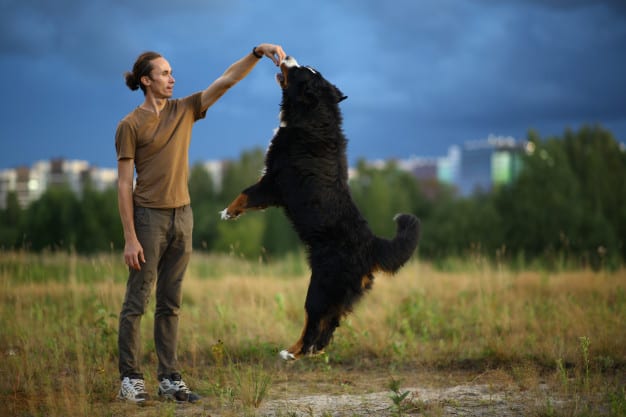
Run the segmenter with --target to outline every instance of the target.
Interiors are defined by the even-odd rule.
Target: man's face
[[[173,93],[173,87],[175,82],[169,62],[162,56],[151,61],[153,66],[152,70],[149,77],[142,77],[142,81],[146,86],[147,90],[156,98],[170,98]]]

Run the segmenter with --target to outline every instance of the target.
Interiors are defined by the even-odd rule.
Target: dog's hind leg
[[[324,349],[331,341],[336,328],[339,327],[341,320],[352,311],[353,305],[363,297],[364,293],[372,288],[374,277],[372,273],[368,273],[362,277],[359,283],[359,287],[344,291],[336,291],[331,294],[322,289],[314,290],[309,289],[307,296],[307,300],[306,307],[310,317],[319,317],[316,321],[309,318],[308,323],[311,329],[310,334],[314,335],[311,339],[307,338],[305,331],[302,344],[303,354],[311,353],[316,354],[322,353]],[[306,342],[312,339],[311,346]]]
[[[336,328],[339,327],[341,315],[332,315],[320,321],[320,326],[321,330],[318,338],[315,343],[315,352],[322,353],[324,349],[330,342]]]
[[[299,339],[291,347],[280,352],[280,357],[286,361],[299,359],[302,356],[303,352],[305,334],[307,333],[309,326],[309,322],[308,313],[305,312],[305,320],[303,329]]]
[[[309,356],[318,355],[323,353],[323,349],[329,342],[333,332],[337,326],[332,319],[327,318],[321,319],[318,316],[310,315],[307,311],[304,326],[299,340],[289,348],[280,352],[280,357],[284,360],[296,360],[303,356]],[[326,342],[321,343],[322,337]]]
[[[336,327],[334,317],[329,314],[329,310],[327,304],[327,298],[324,293],[323,289],[319,288],[313,275],[308,290],[305,305],[305,321],[303,329],[299,339],[289,348],[280,352],[281,358],[285,360],[294,360],[306,355],[313,355],[323,353],[318,347],[318,342],[322,334],[331,329],[328,338],[330,341],[330,336]]]

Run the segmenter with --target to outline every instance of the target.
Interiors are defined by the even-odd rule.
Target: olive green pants
[[[119,369],[121,378],[127,377],[142,378],[140,324],[146,309],[153,286],[156,280],[156,306],[154,320],[154,340],[158,363],[158,376],[168,376],[178,371],[177,352],[178,315],[182,298],[182,281],[191,255],[192,245],[193,216],[191,207],[187,205],[179,208],[171,209],[154,209],[135,206],[134,211],[135,228],[138,239],[144,250],[145,261],[139,271],[130,269],[125,296],[120,315],[118,339],[119,357]]]

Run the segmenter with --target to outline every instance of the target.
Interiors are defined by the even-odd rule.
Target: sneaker
[[[168,378],[162,378],[159,384],[158,391],[159,398],[160,397],[178,402],[188,402],[193,403],[200,400],[200,396],[193,392],[187,387],[180,374],[174,373]]]
[[[145,390],[144,380],[139,378],[134,378],[124,377],[121,383],[121,387],[118,396],[119,399],[133,402],[138,403],[142,403],[149,399],[149,395]]]

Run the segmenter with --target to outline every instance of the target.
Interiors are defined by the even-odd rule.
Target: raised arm
[[[233,64],[205,90],[202,93],[201,97],[203,110],[205,110],[213,104],[232,87],[248,75],[249,73],[264,55],[273,61],[275,65],[279,65],[286,55],[281,46],[277,45],[264,43],[257,46],[248,54]]]

